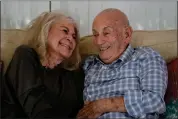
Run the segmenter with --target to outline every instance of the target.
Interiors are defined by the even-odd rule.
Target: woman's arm
[[[78,99],[78,105],[76,109],[75,109],[73,113],[74,113],[73,116],[75,117],[80,109],[83,107],[84,103],[83,96],[84,82],[84,77],[85,79],[84,74],[84,70],[83,72],[82,68],[78,69],[78,70],[74,72],[74,79],[76,90],[77,95]]]
[[[36,82],[37,77],[36,72],[37,58],[35,52],[30,48],[26,46],[21,46],[16,49],[16,50],[8,67],[4,77],[3,86],[4,87],[2,99],[2,110],[4,110],[2,116],[6,117],[15,118],[22,118],[29,117],[26,115],[28,115],[24,109],[24,101],[25,97],[21,96],[26,91],[30,89]]]

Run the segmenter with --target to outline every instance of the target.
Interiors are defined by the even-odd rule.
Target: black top
[[[3,87],[2,108],[2,113],[1,117],[8,117],[19,118],[17,117],[26,118],[24,117],[31,118],[43,118],[47,117],[52,118],[74,118],[79,110],[83,105],[83,88],[84,74],[82,70],[73,71],[69,71],[65,69],[60,67],[60,64],[53,69],[47,69],[41,65],[39,58],[37,54],[34,49],[27,47],[29,46],[22,45],[17,48],[5,74],[3,83],[4,83]]]

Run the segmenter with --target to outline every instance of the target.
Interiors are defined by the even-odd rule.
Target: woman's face
[[[54,23],[49,31],[48,38],[48,50],[49,52],[57,54],[63,57],[64,58],[69,58],[72,54],[72,53],[74,50],[76,46],[76,36],[74,23],[70,19],[64,18],[59,21],[55,22],[55,25]]]

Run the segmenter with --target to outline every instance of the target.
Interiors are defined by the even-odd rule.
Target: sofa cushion
[[[16,48],[20,45],[21,45],[21,43],[25,37],[25,32],[24,30],[12,29],[3,29],[5,30],[1,30],[1,59],[4,63],[4,71],[6,70],[7,66],[9,63]]]
[[[154,49],[160,53],[167,62],[169,62],[169,61],[177,56],[177,30],[160,30],[156,31],[134,31],[133,34],[131,44],[133,47],[142,46],[148,46]],[[98,52],[96,48],[92,43],[92,36],[90,35],[88,36],[84,36],[86,37],[81,38],[80,45],[80,50],[81,54],[87,56],[85,55],[92,54],[97,54]]]
[[[177,119],[178,117],[178,57],[174,59],[167,64],[168,72],[168,85],[165,96],[166,108],[166,112],[164,114],[160,115],[160,119]]]
[[[178,58],[177,58],[173,60],[167,64],[168,72],[168,85],[165,97],[166,103],[167,103],[172,99],[178,99]]]

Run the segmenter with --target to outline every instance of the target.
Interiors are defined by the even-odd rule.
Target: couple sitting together
[[[132,28],[126,15],[120,10],[114,8],[110,8],[102,11],[95,17],[92,26],[93,37],[92,35],[93,44],[97,47],[99,52],[98,55],[92,55],[81,61],[81,58],[79,52],[79,31],[76,22],[69,16],[56,12],[45,12],[32,21],[30,25],[27,28],[27,36],[22,45],[17,48],[7,69],[3,78],[3,92],[1,102],[2,113],[1,117],[6,118],[105,118],[109,119],[120,118],[159,118],[159,114],[164,113],[166,109],[164,99],[165,92],[167,88],[167,81],[168,77],[166,63],[159,53],[148,47],[142,47],[132,48],[130,44],[132,37]]]

